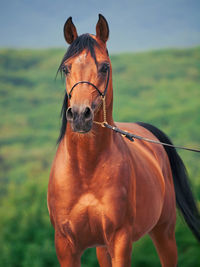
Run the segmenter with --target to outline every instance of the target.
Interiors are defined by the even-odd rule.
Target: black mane
[[[59,67],[57,71],[61,73],[62,76],[62,72],[64,64],[65,61],[70,58],[79,55],[83,50],[87,50],[91,55],[95,62],[96,63],[97,63],[95,51],[95,47],[99,48],[99,45],[96,40],[92,38],[89,34],[82,34],[84,35],[80,35],[69,47],[63,58]],[[60,134],[58,138],[57,143],[60,143],[65,134],[67,124],[66,113],[68,106],[68,96],[66,91],[65,94],[64,99],[61,111],[61,114],[62,122],[60,130]]]

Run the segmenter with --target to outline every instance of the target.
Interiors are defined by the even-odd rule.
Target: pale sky
[[[131,51],[137,51],[173,47],[187,47],[200,45],[200,0],[95,0],[0,0],[0,47],[35,48],[64,47],[66,46],[63,36],[63,25],[68,17],[72,16],[78,32],[80,34],[88,32],[95,33],[95,28],[98,18],[98,14],[101,13],[105,16],[109,24],[110,30],[110,38],[108,44],[108,48],[111,53]]]

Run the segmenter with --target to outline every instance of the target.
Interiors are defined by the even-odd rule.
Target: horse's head
[[[93,125],[94,120],[103,120],[103,115],[102,100],[106,96],[106,105],[108,106],[112,104],[112,89],[111,68],[111,64],[106,46],[109,34],[109,28],[106,19],[101,15],[99,15],[99,19],[96,26],[96,35],[86,34],[79,36],[70,16],[64,26],[64,33],[65,39],[70,45],[64,57],[60,66],[60,70],[64,72],[66,80],[66,96],[68,96],[68,103],[69,107],[66,111],[66,115],[67,121],[71,123],[71,127],[74,132],[85,133],[90,131]]]

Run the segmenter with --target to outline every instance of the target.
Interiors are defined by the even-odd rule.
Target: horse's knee
[[[55,241],[56,253],[61,267],[80,267],[80,259],[81,253],[73,247],[72,246],[72,245],[63,235],[56,231],[55,234]]]
[[[97,247],[96,250],[97,258],[100,266],[103,267],[112,267],[111,258],[107,248],[105,247]]]
[[[111,248],[112,266],[118,267],[127,266],[131,266],[131,261],[132,245],[131,232],[126,228],[125,228],[117,231],[114,236],[113,241]]]
[[[161,263],[163,267],[176,267],[177,265],[177,249],[175,237],[175,230],[173,225],[170,227],[166,225],[162,225],[157,227],[150,233],[150,235],[158,253]]]

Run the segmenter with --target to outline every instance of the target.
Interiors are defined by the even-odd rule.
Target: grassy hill
[[[49,222],[46,204],[46,192],[50,167],[56,148],[56,142],[59,132],[60,121],[59,116],[65,88],[64,82],[58,77],[55,81],[56,72],[65,51],[57,49],[43,50],[12,50],[0,49],[0,56],[0,159],[0,227],[1,231],[0,240],[0,262],[2,266],[38,266],[58,266],[53,243],[53,230]],[[116,121],[143,121],[151,123],[159,127],[168,134],[175,144],[198,147],[200,143],[200,54],[200,47],[190,49],[178,50],[164,50],[134,54],[124,54],[111,56],[113,66],[114,100],[114,117]],[[178,219],[177,228],[177,242],[179,250],[179,266],[198,266],[200,247],[182,221]],[[133,247],[133,260],[134,266],[160,266],[157,256],[149,238],[145,237]],[[179,151],[187,167],[196,197],[200,200],[200,169],[199,164],[200,156],[194,153]],[[94,254],[94,249],[89,249],[83,256],[83,266],[98,266]]]

